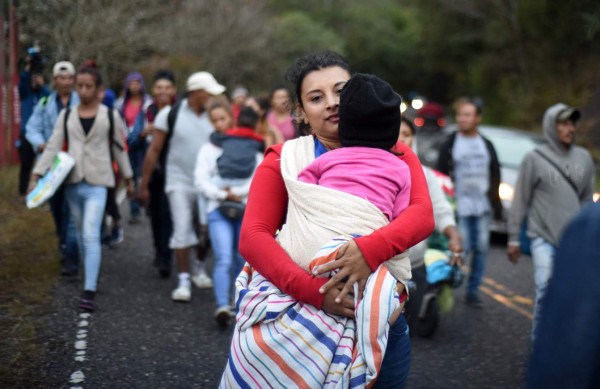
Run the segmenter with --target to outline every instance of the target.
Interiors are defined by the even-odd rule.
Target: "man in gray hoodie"
[[[526,155],[521,165],[508,220],[508,228],[509,238],[507,252],[510,261],[516,264],[520,256],[519,232],[524,218],[528,220],[527,235],[531,241],[531,251],[534,267],[534,279],[536,287],[536,296],[532,338],[535,338],[536,323],[539,319],[539,303],[543,297],[552,274],[553,262],[557,245],[564,228],[578,212],[583,204],[592,201],[595,177],[593,160],[587,150],[574,145],[575,126],[580,116],[580,111],[559,102],[547,109],[544,115],[543,124],[545,143]]]

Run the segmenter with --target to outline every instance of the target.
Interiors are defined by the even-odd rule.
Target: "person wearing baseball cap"
[[[518,262],[521,252],[521,243],[520,234],[524,220],[526,220],[526,234],[530,243],[530,250],[533,261],[536,292],[531,338],[535,341],[537,324],[540,318],[539,307],[552,276],[556,251],[565,228],[585,204],[593,201],[595,174],[594,164],[589,152],[585,149],[574,144],[577,123],[582,114],[575,108],[558,102],[547,109],[543,118],[544,137],[546,142],[529,152],[524,158],[519,169],[519,176],[515,188],[507,225],[509,236],[507,248],[508,259],[514,263]]]
[[[166,107],[159,112],[154,122],[155,133],[144,161],[139,197],[142,204],[147,203],[149,196],[149,182],[162,150],[166,147],[165,169],[166,173],[165,188],[172,216],[173,230],[168,247],[174,250],[179,274],[177,287],[170,295],[173,301],[187,302],[191,300],[191,281],[199,288],[212,288],[212,281],[205,271],[204,258],[199,258],[196,274],[192,277],[190,273],[189,253],[192,248],[198,245],[200,241],[194,225],[194,215],[198,215],[199,199],[194,184],[194,172],[197,155],[202,145],[209,142],[209,136],[214,130],[207,113],[206,106],[210,98],[224,93],[226,88],[218,82],[210,72],[200,71],[189,76],[186,83],[186,97],[172,107]],[[204,211],[200,209],[201,221],[200,236],[204,237],[207,233]]]
[[[53,77],[57,77],[62,75],[73,76],[74,76],[76,71],[75,70],[74,66],[71,62],[65,61],[60,61],[55,64],[53,68]]]
[[[249,95],[249,90],[242,86],[238,86],[232,91],[231,96],[231,108],[235,121],[237,121],[241,110],[243,106],[244,106]]]
[[[36,153],[41,154],[52,134],[57,117],[62,109],[72,107],[79,103],[79,98],[74,89],[75,68],[71,62],[61,61],[55,64],[52,70],[54,90],[50,95],[40,100],[35,107],[31,116],[25,126],[25,134],[26,138],[32,146]],[[69,213],[62,185],[50,200],[50,208],[56,225],[61,257],[61,275],[76,275],[78,270],[78,248],[74,225]]]

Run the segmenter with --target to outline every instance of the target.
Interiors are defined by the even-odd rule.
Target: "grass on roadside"
[[[59,263],[56,238],[51,213],[45,208],[29,210],[17,198],[18,167],[0,168],[0,351],[0,387],[26,387],[36,383],[33,372],[37,371],[45,351],[43,343],[39,340],[38,333],[42,316],[48,313],[52,297],[52,288],[59,270]]]

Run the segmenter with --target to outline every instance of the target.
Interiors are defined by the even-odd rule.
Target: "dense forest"
[[[209,70],[230,87],[242,82],[254,92],[263,92],[284,81],[283,74],[296,57],[311,50],[332,49],[345,54],[356,70],[378,74],[387,80],[405,97],[418,94],[447,106],[460,95],[480,96],[485,103],[486,122],[536,129],[540,127],[541,116],[546,107],[560,100],[584,109],[584,143],[600,145],[600,5],[597,0],[394,0],[230,0],[226,1],[156,0],[24,0],[19,3],[22,49],[37,42],[50,61],[68,58],[76,63],[87,57],[95,57],[113,86],[117,87],[127,71],[137,69],[150,76],[154,70],[167,65],[181,75],[178,83],[183,85],[184,75],[199,69]]]

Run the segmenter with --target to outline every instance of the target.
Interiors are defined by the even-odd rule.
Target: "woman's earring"
[[[308,125],[309,123],[305,114],[302,111],[301,115],[301,119],[304,124]]]

